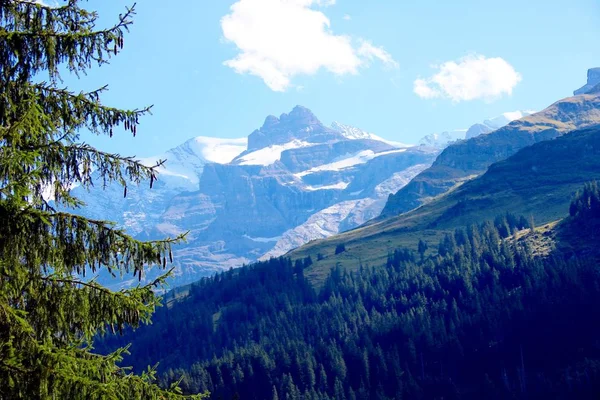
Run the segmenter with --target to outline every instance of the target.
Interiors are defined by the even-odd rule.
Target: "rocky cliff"
[[[357,226],[380,213],[389,194],[398,190],[420,171],[432,163],[439,150],[426,147],[407,146],[385,140],[357,128],[337,123],[327,128],[306,108],[297,106],[288,114],[267,117],[262,127],[251,133],[247,139],[228,139],[194,138],[160,156],[143,160],[148,164],[167,158],[167,164],[160,172],[159,179],[152,190],[145,187],[130,188],[126,200],[118,187],[109,187],[107,191],[95,190],[89,193],[75,189],[88,205],[83,212],[104,218],[108,216],[140,239],[156,239],[188,232],[187,242],[174,249],[176,270],[172,285],[180,285],[221,270],[240,266],[260,258],[279,255],[310,240],[325,237]],[[115,282],[100,276],[102,281],[113,287],[126,286],[133,282],[126,281]],[[151,270],[146,279],[155,277]]]
[[[589,93],[598,89],[597,86],[600,85],[600,67],[596,68],[588,69],[587,79],[587,83],[583,87],[579,89],[574,91],[574,95],[577,95]]]

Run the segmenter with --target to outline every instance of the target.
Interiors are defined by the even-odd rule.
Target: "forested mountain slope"
[[[172,301],[156,315],[153,324],[123,338],[106,339],[100,347],[110,347],[133,339],[131,362],[143,367],[150,360],[161,360],[164,385],[183,376],[182,386],[189,391],[210,390],[214,399],[524,399],[528,398],[595,399],[600,389],[600,352],[596,341],[600,332],[600,277],[598,263],[600,212],[600,189],[591,183],[562,212],[567,216],[561,223],[532,230],[525,219],[504,213],[492,222],[457,230],[445,236],[436,247],[436,254],[425,258],[402,248],[388,255],[385,268],[361,268],[352,274],[338,267],[331,272],[321,290],[317,292],[304,275],[312,260],[275,259],[221,274],[194,284],[185,299]]]
[[[312,242],[291,252],[289,256],[295,259],[310,256],[316,261],[304,274],[319,286],[331,268],[341,262],[344,267],[355,269],[361,264],[378,265],[384,264],[386,253],[397,247],[407,247],[416,250],[418,241],[422,239],[431,245],[436,243],[444,233],[457,227],[481,222],[493,216],[507,212],[534,218],[535,224],[542,224],[558,219],[568,205],[571,197],[584,182],[593,179],[600,179],[600,126],[575,132],[525,148],[507,159],[491,166],[486,173],[425,205],[410,212],[359,228],[325,240]],[[336,248],[343,245],[346,250],[337,254]]]

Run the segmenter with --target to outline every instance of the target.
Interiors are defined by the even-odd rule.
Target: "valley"
[[[550,2],[368,2],[357,0],[230,0],[222,2],[137,2],[2,0],[0,4],[0,400],[598,400],[600,394],[600,71],[596,39],[600,33],[600,5],[590,1]]]

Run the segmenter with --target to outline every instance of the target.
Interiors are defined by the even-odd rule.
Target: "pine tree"
[[[70,193],[73,186],[89,188],[96,184],[122,184],[126,196],[127,185],[149,180],[151,187],[157,176],[157,166],[146,167],[132,158],[100,151],[80,141],[80,133],[112,135],[121,127],[135,136],[139,118],[150,112],[150,108],[123,110],[103,105],[100,99],[106,87],[87,93],[74,92],[60,86],[62,72],[80,76],[93,66],[105,64],[123,48],[124,36],[132,22],[134,7],[127,8],[111,28],[97,30],[98,15],[79,6],[79,0],[69,0],[64,6],[50,7],[40,2],[17,0],[0,0],[0,399],[160,399],[197,398],[202,396],[183,396],[176,385],[165,391],[155,384],[155,371],[151,368],[139,377],[119,365],[128,348],[123,348],[107,356],[92,353],[92,340],[96,335],[146,323],[160,300],[152,290],[164,284],[167,274],[144,286],[113,293],[89,277],[105,269],[114,275],[132,274],[141,280],[148,265],[157,264],[164,269],[171,256],[170,246],[182,237],[152,242],[137,241],[107,221],[84,218],[75,212],[84,204]],[[54,201],[48,201],[48,192]]]
[[[422,261],[423,261],[425,253],[428,249],[428,246],[426,242],[421,239],[420,239],[418,243],[418,251],[420,255]]]

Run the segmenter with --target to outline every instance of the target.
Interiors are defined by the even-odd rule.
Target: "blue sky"
[[[426,134],[468,127],[473,123],[512,110],[542,109],[585,83],[587,68],[600,66],[600,2],[596,0],[529,0],[525,1],[435,0],[236,0],[172,2],[145,0],[136,5],[138,12],[122,53],[107,66],[92,70],[78,82],[67,78],[66,82],[73,90],[89,89],[109,83],[111,90],[103,99],[108,104],[127,108],[155,104],[154,115],[145,119],[135,140],[124,133],[109,139],[83,137],[86,141],[110,151],[139,156],[157,155],[195,136],[244,137],[260,126],[268,114],[280,115],[299,103],[311,109],[326,125],[335,120],[373,132],[388,139],[413,143]],[[83,4],[98,10],[106,24],[128,3],[93,0]]]

